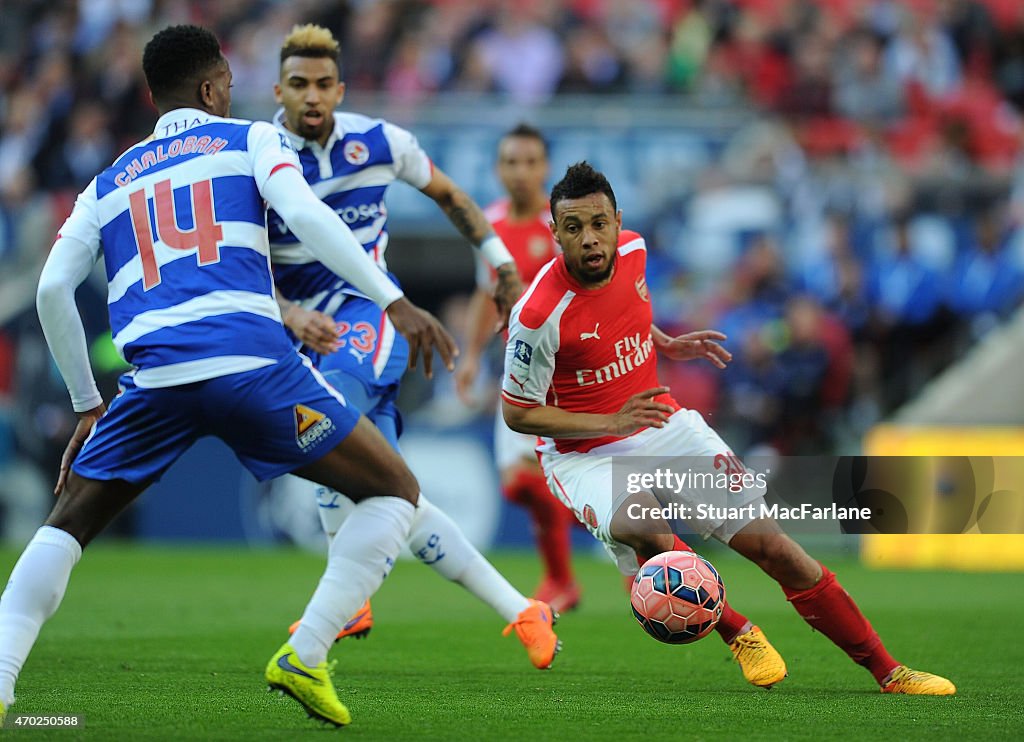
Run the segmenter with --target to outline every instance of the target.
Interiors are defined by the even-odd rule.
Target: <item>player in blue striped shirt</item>
[[[211,434],[224,440],[253,474],[263,480],[289,471],[353,494],[359,503],[331,546],[327,567],[294,636],[272,658],[265,671],[269,683],[295,697],[311,715],[340,726],[351,719],[332,686],[325,656],[344,620],[376,590],[408,537],[419,489],[414,476],[375,428],[293,350],[274,299],[265,226],[264,199],[306,243],[315,245],[320,260],[360,288],[423,353],[428,376],[434,347],[450,369],[455,345],[435,318],[413,306],[380,272],[348,231],[306,185],[289,142],[269,124],[229,119],[231,71],[213,34],[196,26],[174,26],[157,33],[144,49],[143,68],[160,118],[151,137],[127,151],[88,185],[62,229],[40,276],[37,305],[47,341],[70,392],[79,422],[66,451],[56,489],[59,500],[18,561],[0,601],[0,717],[14,701],[14,685],[42,625],[57,608],[83,548],[198,438]],[[133,368],[120,380],[120,391],[107,410],[95,386],[73,293],[102,256],[107,273],[111,325],[115,345]]]
[[[406,182],[434,200],[471,244],[475,245],[498,272],[497,303],[505,317],[522,290],[515,263],[480,208],[444,172],[434,166],[411,133],[386,121],[335,109],[343,99],[344,85],[339,78],[339,45],[328,30],[314,25],[296,26],[283,42],[276,98],[283,105],[273,121],[297,151],[304,177],[317,195],[346,222],[369,255],[384,270],[388,240],[385,192],[392,182]],[[304,349],[327,380],[372,421],[397,451],[401,417],[395,403],[409,348],[379,307],[319,261],[311,248],[271,210],[268,220],[275,280],[283,297],[286,322],[301,340],[311,340],[303,328],[325,326],[329,330],[323,337],[313,333],[310,347]],[[557,648],[542,636],[538,643],[530,617],[548,607],[532,603],[495,570],[443,511],[421,496],[408,542],[412,553],[446,579],[457,582],[494,609],[515,630],[536,667],[549,668]],[[321,520],[329,539],[338,531],[353,506],[349,498],[331,488],[310,485],[310,496],[317,498]],[[338,636],[365,635],[373,625],[369,604],[350,617]],[[324,342],[329,353],[314,353]],[[309,318],[311,313],[325,321],[318,324]]]

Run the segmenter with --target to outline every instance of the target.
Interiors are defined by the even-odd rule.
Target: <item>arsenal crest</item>
[[[635,280],[635,287],[638,294],[644,302],[649,302],[649,292],[646,283],[645,276],[641,275]]]
[[[549,238],[533,236],[528,242],[528,252],[531,257],[540,260],[552,252],[552,243]]]

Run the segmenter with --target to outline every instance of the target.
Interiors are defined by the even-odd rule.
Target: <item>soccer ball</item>
[[[696,641],[705,636],[714,628],[722,614],[725,601],[725,588],[715,568],[707,561],[693,552],[685,551],[669,551],[653,557],[642,566],[634,579],[631,590],[631,604],[634,615],[646,632],[659,641],[674,644],[684,644]]]

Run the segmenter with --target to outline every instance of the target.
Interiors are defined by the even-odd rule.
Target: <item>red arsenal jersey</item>
[[[596,290],[585,289],[570,275],[561,256],[545,265],[513,310],[510,322],[501,397],[511,404],[526,407],[550,404],[572,412],[607,414],[618,412],[630,396],[659,385],[651,327],[653,318],[645,277],[646,249],[643,238],[635,232],[623,231],[620,236],[615,269],[610,283]],[[543,440],[548,450],[583,452],[621,438],[613,435],[599,438]],[[667,393],[656,400],[680,408]]]
[[[493,203],[485,209],[485,216],[492,225],[496,233],[504,242],[515,261],[522,281],[527,286],[541,268],[561,252],[550,229],[550,213],[547,207],[530,220],[513,222],[509,220],[509,199],[502,199]],[[488,267],[489,284],[493,284],[496,277],[494,268]]]

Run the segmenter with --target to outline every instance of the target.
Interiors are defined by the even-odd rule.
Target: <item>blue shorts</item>
[[[135,483],[149,483],[158,479],[197,439],[209,435],[222,439],[235,453],[243,465],[260,481],[277,477],[320,459],[350,434],[361,414],[353,407],[316,372],[307,358],[292,352],[270,366],[175,387],[139,389],[129,373],[121,377],[119,392],[81,450],[72,467],[79,476],[100,480],[122,479]]]
[[[362,297],[348,296],[334,315],[339,327],[339,340],[342,345],[335,353],[324,356],[304,350],[329,383],[341,391],[349,405],[366,415],[380,430],[397,451],[402,426],[401,417],[396,405],[400,381],[407,367],[409,347],[403,335],[397,332],[384,311],[371,301]]]

